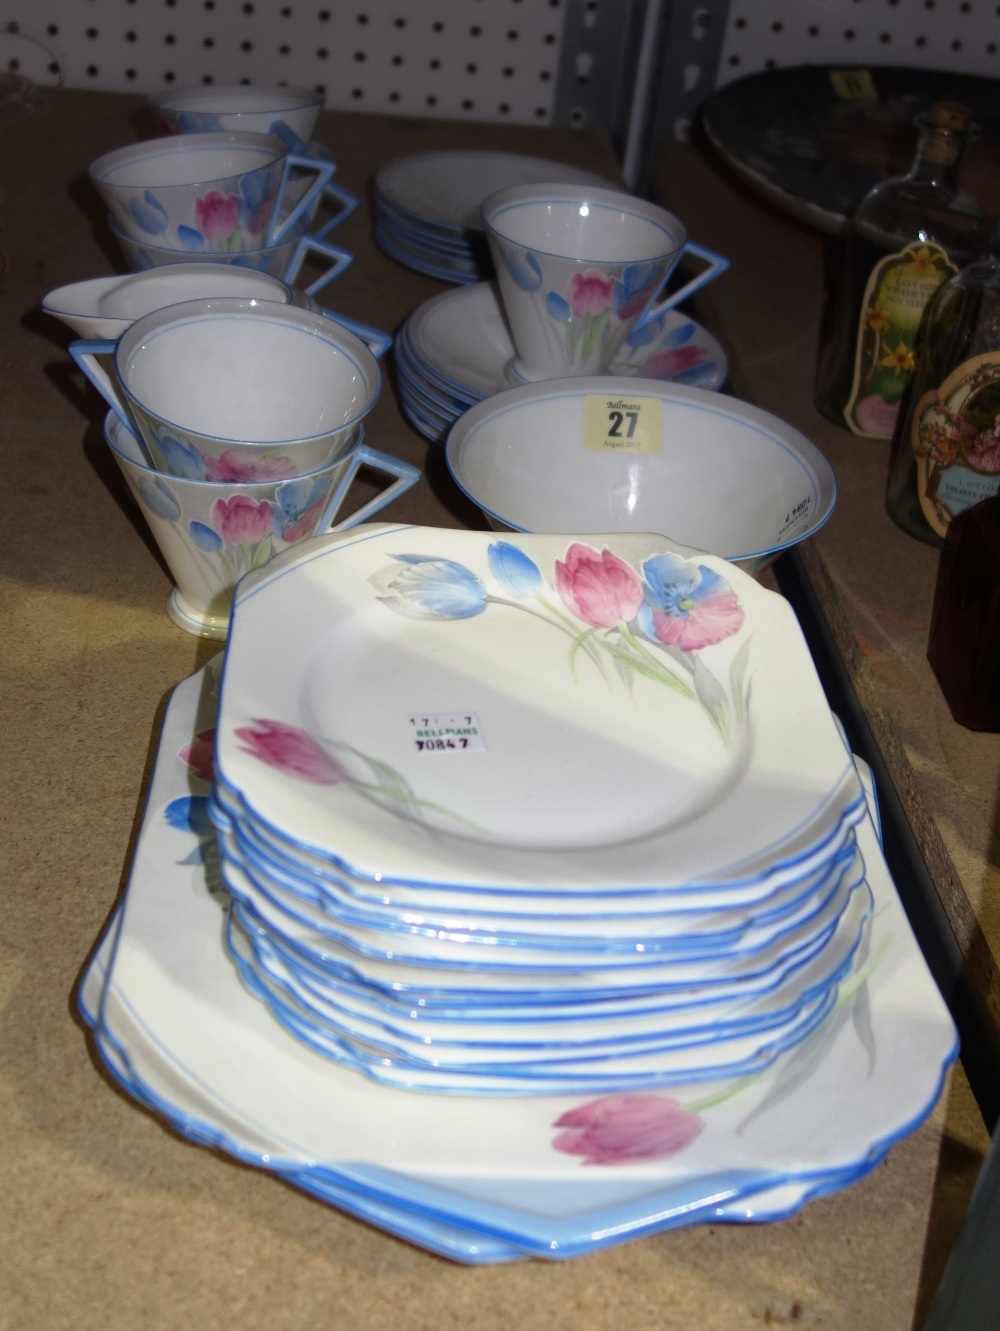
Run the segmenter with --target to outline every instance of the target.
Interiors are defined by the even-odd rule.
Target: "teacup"
[[[110,410],[104,422],[105,438],[177,584],[168,601],[168,612],[176,624],[195,635],[213,638],[225,638],[234,586],[244,573],[261,567],[288,546],[311,536],[349,528],[365,521],[413,486],[421,476],[418,468],[359,443],[347,454],[319,470],[292,479],[237,483],[217,483],[167,476],[149,465],[137,436]],[[332,525],[359,467],[367,466],[395,478],[394,483],[341,523]]]
[[[178,250],[157,246],[147,240],[137,240],[123,233],[109,216],[108,224],[131,271],[139,272],[167,264],[212,262],[266,273],[293,285],[303,265],[309,258],[316,257],[321,264],[329,261],[324,271],[305,288],[306,294],[313,295],[332,281],[353,262],[353,254],[330,243],[324,238],[331,228],[329,224],[315,234],[308,234],[308,219],[302,219],[291,236],[279,244],[228,254]]]
[[[90,177],[108,208],[118,229],[138,241],[152,237],[160,247],[190,251],[230,253],[274,245],[289,237],[333,174],[334,164],[291,153],[280,136],[238,132],[159,137],[120,148],[99,157],[89,168]],[[286,184],[296,168],[312,170],[316,176],[294,208],[282,210]]]
[[[725,258],[688,241],[682,222],[654,204],[626,194],[587,186],[533,185],[508,188],[488,196],[482,206],[483,220],[516,353],[507,373],[512,382],[605,373],[624,340],[641,321],[657,317],[718,276],[729,264]],[[682,255],[687,252],[707,261],[708,267],[657,305],[656,298]]]
[[[136,428],[158,469],[190,479],[225,480],[283,479],[313,471],[345,454],[356,443],[361,423],[378,398],[382,382],[378,364],[368,347],[355,335],[317,312],[267,300],[220,297],[173,304],[149,313],[131,325],[117,342],[81,340],[70,345],[69,352],[126,426]],[[116,384],[96,358],[112,355]]]
[[[150,97],[150,104],[160,120],[165,133],[181,134],[226,131],[243,131],[278,135],[297,153],[311,140],[325,96],[314,89],[252,84],[247,85],[204,85],[172,90]]]
[[[165,306],[207,297],[231,296],[269,300],[313,310],[345,327],[367,344],[377,360],[393,344],[390,334],[320,306],[306,293],[296,291],[278,278],[252,269],[205,261],[167,264],[124,276],[107,276],[74,283],[55,289],[44,298],[42,310],[63,322],[81,338],[117,340],[135,320]]]

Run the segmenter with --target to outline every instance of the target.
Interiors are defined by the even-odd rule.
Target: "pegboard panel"
[[[328,108],[544,125],[552,120],[566,12],[574,0],[297,0],[0,0],[0,66],[39,83],[150,94],[166,87],[205,83],[277,83],[322,88]],[[602,0],[584,0],[589,13],[599,11]]]
[[[994,0],[730,0],[715,82],[717,86],[766,68],[803,64],[888,65],[930,68],[986,77],[1000,77],[1000,5]]]

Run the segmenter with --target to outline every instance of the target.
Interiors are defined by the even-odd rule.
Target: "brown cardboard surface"
[[[48,95],[34,111],[0,107],[1,247],[10,263],[0,291],[0,454],[4,467],[0,581],[2,912],[0,943],[0,1322],[1,1331],[216,1327],[279,1328],[542,1328],[733,1331],[761,1324],[906,1331],[931,1294],[954,1237],[983,1151],[983,1132],[959,1071],[930,1121],[896,1148],[870,1178],[776,1225],[693,1229],[643,1240],[569,1263],[464,1269],[394,1240],[226,1157],[186,1143],[116,1089],[97,1062],[72,1004],[80,971],[122,887],[164,701],[171,687],[218,650],[176,629],[164,612],[170,583],[100,438],[103,404],[68,360],[66,330],[37,312],[42,297],[56,285],[113,271],[119,266],[82,173],[98,153],[130,140],[138,99],[76,92]],[[320,133],[339,159],[338,181],[363,192],[376,164],[393,156],[437,146],[498,146],[614,168],[605,143],[571,134],[324,115]],[[389,329],[441,286],[382,257],[370,237],[370,213],[364,209],[336,234],[358,257],[325,299],[345,313]],[[443,525],[483,525],[451,485],[438,452],[408,428],[396,409],[391,376],[367,429],[370,443],[426,466],[426,480],[388,515]],[[906,733],[905,743],[926,765],[924,777],[943,788],[976,761],[938,717]],[[794,384],[807,366],[792,338],[769,351],[747,334],[746,351],[761,372],[773,357],[776,383]],[[864,607],[876,606],[878,561],[864,545],[835,574]],[[952,801],[949,842],[967,847],[974,869],[962,877],[973,893],[985,825]],[[754,276],[757,293],[771,291],[759,240],[754,254],[734,253],[734,282]],[[919,676],[916,626],[898,666],[885,646],[874,677],[892,681],[900,669]],[[921,589],[904,592],[902,614],[919,618]],[[910,569],[909,547],[897,554],[896,577]],[[872,506],[864,479],[856,482],[858,504]],[[885,644],[885,627],[876,608],[867,613]],[[691,186],[711,199],[711,175]],[[699,217],[698,239],[716,241]]]

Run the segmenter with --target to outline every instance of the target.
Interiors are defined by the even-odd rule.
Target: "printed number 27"
[[[617,411],[611,411],[608,416],[611,423],[608,433],[608,438],[621,438],[621,429],[626,415],[628,419],[628,425],[625,438],[633,438],[639,413],[631,410],[624,413]]]

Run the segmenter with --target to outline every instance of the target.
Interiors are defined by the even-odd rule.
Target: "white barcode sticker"
[[[413,744],[418,752],[443,753],[482,751],[486,746],[477,718],[475,714],[461,713],[457,714],[430,714],[411,716],[409,722]]]

